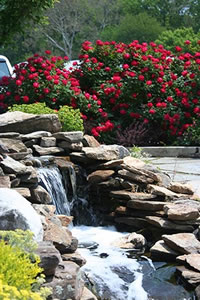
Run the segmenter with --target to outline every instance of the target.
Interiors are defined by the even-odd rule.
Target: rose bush
[[[60,57],[51,57],[49,51],[45,51],[48,57],[35,55],[29,59],[27,64],[16,67],[16,78],[11,80],[4,79],[7,89],[4,93],[0,93],[0,105],[5,108],[15,103],[24,103],[45,102],[50,108],[59,109],[60,105],[68,105],[81,110],[86,132],[91,133],[102,141],[108,143],[119,142],[120,136],[124,136],[127,128],[131,128],[132,134],[136,137],[138,129],[138,124],[142,123],[142,131],[148,133],[143,138],[142,144],[162,142],[171,143],[183,134],[189,126],[197,127],[199,123],[200,109],[199,103],[200,91],[200,51],[193,54],[183,53],[181,47],[175,46],[176,55],[172,54],[161,45],[157,45],[152,42],[148,44],[134,41],[130,44],[111,42],[103,42],[99,40],[94,44],[86,40],[82,45],[80,59],[81,63],[76,69],[70,72],[64,69],[64,59]],[[128,138],[131,144],[131,133]]]

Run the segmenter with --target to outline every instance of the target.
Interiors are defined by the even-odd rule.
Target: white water
[[[95,242],[99,245],[97,249],[90,251],[92,250],[80,248],[79,251],[87,261],[86,265],[82,267],[83,270],[91,281],[95,283],[95,287],[101,299],[122,300],[147,300],[148,298],[147,294],[142,286],[142,280],[143,276],[141,272],[141,268],[136,259],[128,258],[123,251],[110,245],[111,242],[128,233],[120,233],[116,231],[114,227],[99,227],[77,226],[72,229],[73,236],[77,237],[80,244],[87,242]],[[105,254],[103,259],[100,256],[101,254]]]
[[[38,173],[40,180],[41,183],[48,192],[50,195],[53,203],[56,207],[56,212],[59,214],[64,214],[68,216],[70,215],[70,205],[68,201],[66,192],[64,188],[62,180],[62,176],[58,168],[57,167],[53,167],[49,168],[45,167],[44,168],[40,168],[38,169]]]

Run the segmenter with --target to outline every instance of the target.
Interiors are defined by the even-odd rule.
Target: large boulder
[[[8,188],[0,188],[0,230],[13,230],[17,229],[28,230],[33,231],[35,240],[40,241],[43,239],[43,229],[41,221],[39,216],[28,201],[23,197],[16,191]]]
[[[29,114],[22,112],[17,111],[13,112],[7,112],[1,115],[0,132],[9,132],[13,131],[24,134],[30,133],[34,131],[43,131],[41,130],[52,132],[50,133],[54,133],[60,131],[61,131],[61,124],[56,114],[40,114],[42,115]]]

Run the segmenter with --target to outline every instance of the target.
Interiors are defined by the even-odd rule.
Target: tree
[[[0,7],[0,46],[4,45],[7,42],[18,32],[23,32],[24,29],[31,24],[40,22],[43,18],[44,11],[48,8],[52,6],[56,0],[27,0],[23,1],[19,0],[1,0]]]
[[[154,18],[150,16],[145,13],[141,13],[138,15],[134,15],[128,14],[123,17],[119,25],[114,27],[112,26],[106,28],[102,33],[102,39],[105,40],[114,40],[118,42],[130,43],[134,40],[139,40],[140,44],[142,42],[147,42],[154,41],[161,33],[165,28],[161,26],[159,22]]]

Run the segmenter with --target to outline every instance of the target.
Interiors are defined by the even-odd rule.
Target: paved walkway
[[[147,159],[151,161],[151,163],[157,166],[163,171],[168,173],[173,181],[177,181],[186,183],[190,183],[193,187],[195,191],[195,195],[196,194],[200,196],[200,159],[198,158],[177,158],[167,157],[157,158],[153,157]]]

